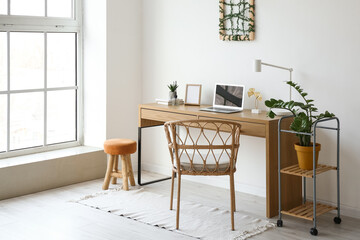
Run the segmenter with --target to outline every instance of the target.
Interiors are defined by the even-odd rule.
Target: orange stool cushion
[[[109,139],[104,142],[104,152],[111,155],[123,155],[135,153],[137,148],[136,143],[137,142],[129,139]]]

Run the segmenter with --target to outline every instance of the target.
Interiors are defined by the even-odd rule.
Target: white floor
[[[136,221],[70,202],[86,195],[101,191],[102,179],[100,179],[16,198],[0,201],[0,240],[42,239],[51,240],[56,239],[85,240],[100,239],[108,240],[117,239],[190,239],[179,234],[137,222]],[[315,237],[310,235],[309,231],[312,226],[312,222],[291,217],[284,216],[284,227],[271,230],[250,239],[355,239],[360,239],[360,219],[342,216],[342,223],[338,225],[334,224],[333,219],[336,213],[328,213],[319,217],[318,226],[319,235]],[[205,205],[229,208],[230,199],[228,190],[183,180],[182,185],[182,200],[200,202]],[[254,217],[265,218],[265,199],[250,195],[237,192],[236,196],[237,210],[245,211]],[[170,180],[143,187],[153,192],[169,196],[170,192]],[[143,176],[144,181],[157,176],[146,172]],[[229,217],[229,229],[230,227],[230,215]],[[276,218],[270,220],[276,222]],[[113,186],[110,187],[118,187],[121,185]]]

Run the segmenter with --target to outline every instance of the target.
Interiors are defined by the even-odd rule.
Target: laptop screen
[[[216,84],[215,94],[214,101],[214,105],[217,106],[232,107],[243,108],[243,104],[244,92],[245,91],[244,86],[238,85],[232,85]]]

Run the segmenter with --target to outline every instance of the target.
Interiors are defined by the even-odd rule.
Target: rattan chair
[[[234,173],[236,170],[236,162],[239,146],[240,129],[241,125],[235,122],[216,120],[184,120],[182,121],[171,121],[164,124],[168,145],[172,163],[172,181],[171,190],[170,209],[172,211],[173,203],[174,178],[177,173],[178,183],[177,205],[176,222],[176,229],[179,229],[180,195],[181,175],[200,175],[204,176],[209,175],[217,176],[230,175],[231,216],[231,222],[232,230],[234,230],[234,224],[235,198]]]

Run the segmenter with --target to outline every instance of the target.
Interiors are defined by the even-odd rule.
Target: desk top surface
[[[184,114],[190,114],[205,117],[217,118],[231,120],[237,120],[253,122],[264,123],[273,121],[277,121],[281,117],[276,117],[272,119],[266,116],[266,111],[262,111],[260,114],[251,113],[252,110],[246,109],[241,112],[233,113],[225,114],[227,113],[208,112],[204,111],[200,111],[201,108],[205,108],[211,105],[190,106],[188,105],[170,106],[153,103],[148,104],[140,104],[138,109],[149,109],[153,110]]]

